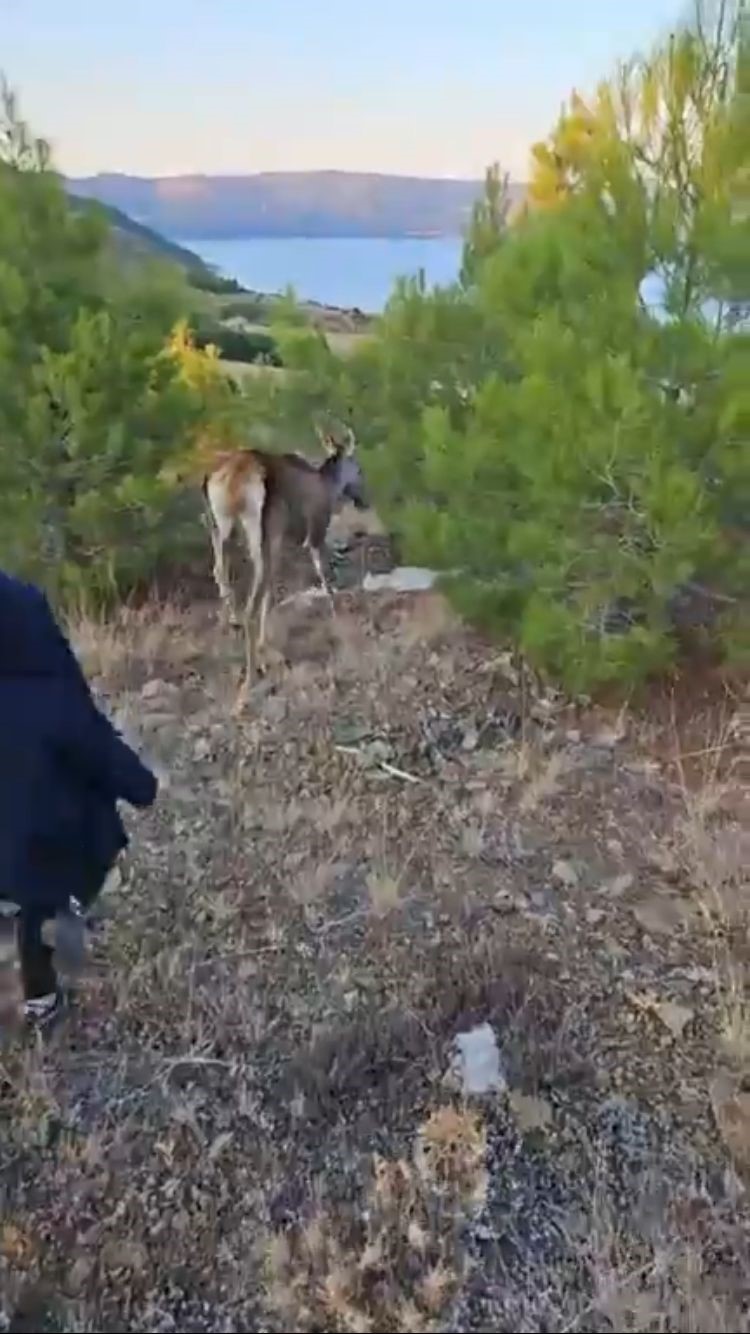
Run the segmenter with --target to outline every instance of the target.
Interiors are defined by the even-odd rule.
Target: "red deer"
[[[349,429],[345,443],[337,442],[330,433],[319,435],[328,456],[319,467],[292,453],[279,455],[251,448],[220,454],[203,482],[214,556],[214,575],[222,602],[234,625],[239,623],[228,579],[226,556],[227,543],[237,525],[243,529],[252,567],[252,579],[244,614],[247,654],[247,679],[253,667],[259,667],[258,656],[265,644],[266,623],[279,551],[285,538],[308,549],[313,568],[327,597],[332,601],[323,566],[324,542],[334,507],[338,499],[349,499],[358,510],[368,508],[360,464],[354,456],[354,435]]]

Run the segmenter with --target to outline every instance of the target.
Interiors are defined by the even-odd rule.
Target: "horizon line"
[[[93,180],[103,178],[126,178],[147,181],[170,180],[238,180],[262,177],[295,176],[357,176],[375,178],[470,184],[483,183],[487,169],[480,175],[468,175],[464,176],[423,174],[408,172],[321,167],[317,168],[292,168],[253,170],[229,172],[186,171],[150,173],[146,174],[132,170],[110,169],[72,173],[61,169],[60,174],[68,180]],[[511,185],[524,185],[525,181],[508,173]]]

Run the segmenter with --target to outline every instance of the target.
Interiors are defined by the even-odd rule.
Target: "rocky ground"
[[[107,626],[78,625],[79,645],[102,698],[167,777],[156,809],[132,821],[133,849],[102,900],[89,969],[69,1023],[44,1046],[16,1035],[0,1050],[0,1329],[103,1331],[615,1331],[749,1330],[750,1029],[744,980],[748,961],[740,690],[708,679],[657,693],[643,705],[607,709],[564,699],[455,622],[436,593],[368,595],[342,587],[333,620],[320,602],[286,603],[272,621],[279,662],[234,717],[240,645],[217,625],[214,601],[142,607]],[[489,1091],[467,1095],[455,1038],[487,1023],[499,1057]]]

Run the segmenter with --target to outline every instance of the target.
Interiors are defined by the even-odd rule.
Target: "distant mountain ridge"
[[[71,194],[94,199],[120,210],[138,222],[166,236],[188,240],[267,236],[302,236],[337,237],[429,235],[456,236],[464,230],[483,184],[479,181],[413,177],[329,171],[224,176],[202,175],[148,178],[110,172],[67,181]],[[517,199],[523,194],[522,186],[513,187]]]

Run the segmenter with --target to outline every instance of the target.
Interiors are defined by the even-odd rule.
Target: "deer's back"
[[[324,539],[332,508],[330,489],[316,467],[301,456],[289,453],[280,455],[257,449],[242,449],[218,456],[211,473],[211,480],[217,479],[221,484],[227,499],[227,509],[232,513],[240,514],[248,483],[261,482],[265,489],[264,509],[266,517],[285,530],[294,540],[303,541],[308,538],[314,545],[320,545]]]
[[[268,504],[282,500],[293,518],[304,518],[311,523],[324,517],[326,524],[330,511],[330,496],[329,489],[315,466],[299,456],[293,454],[277,455],[263,455],[268,494]]]

